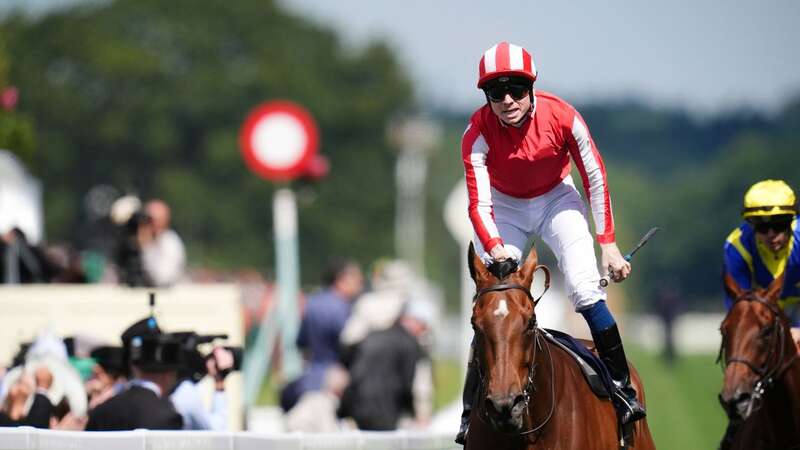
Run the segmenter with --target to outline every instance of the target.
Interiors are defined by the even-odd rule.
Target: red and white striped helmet
[[[522,47],[503,41],[486,50],[480,60],[479,67],[479,72],[478,89],[487,81],[502,76],[521,76],[530,79],[533,83],[537,77],[537,72],[531,54]]]

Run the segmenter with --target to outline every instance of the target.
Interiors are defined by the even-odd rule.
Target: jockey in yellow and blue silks
[[[789,318],[794,328],[800,326],[800,229],[798,222],[796,197],[793,191],[783,180],[764,180],[753,185],[745,195],[742,217],[746,220],[728,236],[724,248],[724,273],[730,274],[739,286],[744,289],[766,288],[777,277],[785,271],[784,287],[778,302]],[[733,299],[726,293],[725,304],[727,310],[731,308]],[[793,334],[800,336],[799,330],[793,330]]]

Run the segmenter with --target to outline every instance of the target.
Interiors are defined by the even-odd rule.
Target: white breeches
[[[599,286],[600,275],[597,266],[593,237],[589,230],[586,215],[586,206],[574,184],[571,176],[567,176],[564,181],[545,194],[529,199],[512,197],[491,189],[495,222],[505,246],[515,258],[522,261],[526,243],[531,235],[539,236],[554,253],[557,259],[559,268],[565,277],[565,289],[577,312],[582,310],[601,300],[606,300],[606,294]],[[485,262],[491,259],[475,236],[476,250]]]

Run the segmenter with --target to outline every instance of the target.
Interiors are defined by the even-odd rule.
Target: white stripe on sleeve
[[[605,195],[606,187],[604,184],[604,175],[592,149],[588,131],[576,113],[573,123],[572,130],[573,136],[576,141],[589,184],[589,201],[595,223],[596,233],[599,235],[605,233],[607,217],[605,217]]]
[[[491,186],[487,167],[485,163],[486,158],[489,148],[485,140],[482,135],[478,134],[478,136],[472,145],[470,159],[476,181],[477,193],[477,210],[481,218],[483,224],[491,239],[499,237],[499,233],[492,217],[492,209]]]

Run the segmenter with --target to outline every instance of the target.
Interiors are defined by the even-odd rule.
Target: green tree
[[[6,47],[4,34],[0,33],[0,94],[3,98],[3,103],[0,107],[0,149],[5,149],[15,153],[24,163],[32,163],[35,146],[35,135],[32,121],[26,115],[15,111],[18,92],[11,82],[9,76],[9,68],[11,64]]]
[[[267,268],[273,260],[271,194],[275,186],[248,173],[240,157],[236,139],[243,119],[253,106],[268,99],[290,99],[307,107],[320,124],[322,150],[333,166],[329,177],[313,188],[314,202],[300,204],[301,255],[305,280],[315,280],[319,268],[331,254],[352,255],[365,262],[392,252],[393,156],[384,139],[385,123],[400,110],[410,107],[411,85],[388,46],[376,41],[360,49],[345,48],[333,32],[283,11],[271,0],[174,0],[122,0],[70,9],[35,19],[11,17],[3,25],[14,62],[11,73],[29,97],[22,107],[40,123],[42,152],[35,156],[35,169],[44,182],[47,228],[50,238],[73,238],[82,225],[81,197],[93,186],[104,182],[145,197],[160,196],[172,204],[175,225],[188,244],[190,260],[197,264],[225,267],[248,265]]]

